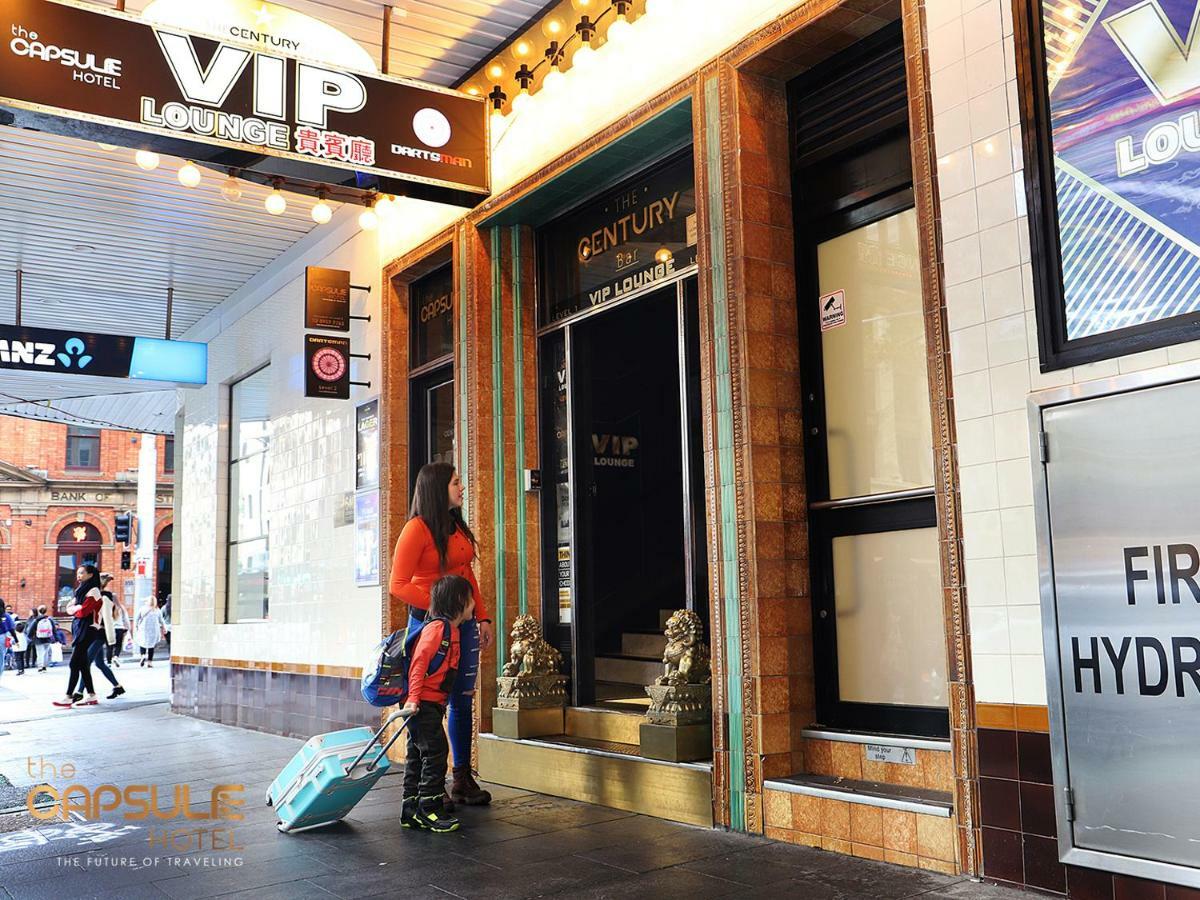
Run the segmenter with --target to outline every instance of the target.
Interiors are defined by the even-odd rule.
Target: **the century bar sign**
[[[489,190],[486,112],[481,99],[414,81],[339,71],[329,66],[233,41],[201,37],[176,28],[148,24],[131,16],[58,0],[4,0],[0,23],[5,44],[0,50],[0,105],[94,122],[345,169],[484,194]]]
[[[686,154],[609,192],[545,227],[542,232],[543,287],[543,323],[556,321],[584,309],[618,300],[640,289],[667,280],[696,261],[694,180],[691,154]]]

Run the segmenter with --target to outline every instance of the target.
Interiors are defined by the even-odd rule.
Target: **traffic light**
[[[131,551],[121,551],[120,568],[123,570],[129,570],[131,567]]]
[[[128,544],[130,539],[132,519],[132,515],[128,513],[116,515],[114,535],[116,542]],[[127,569],[127,566],[122,567]]]

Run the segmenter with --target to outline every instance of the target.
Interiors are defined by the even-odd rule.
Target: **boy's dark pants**
[[[440,798],[444,795],[449,747],[443,724],[445,705],[422,700],[416,714],[409,720],[406,761],[403,791],[404,797]]]

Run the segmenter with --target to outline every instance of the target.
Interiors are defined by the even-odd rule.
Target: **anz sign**
[[[200,385],[207,381],[207,345],[202,343],[99,334],[81,334],[76,332],[0,325],[0,368],[68,374],[78,374],[170,382]]]

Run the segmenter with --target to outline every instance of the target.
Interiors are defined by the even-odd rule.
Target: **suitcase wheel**
[[[282,822],[277,822],[277,828],[279,832],[286,833],[290,831],[290,827],[286,825]]]
[[[272,801],[270,790],[268,789],[265,796],[265,804],[269,807],[273,806],[273,799]]]

